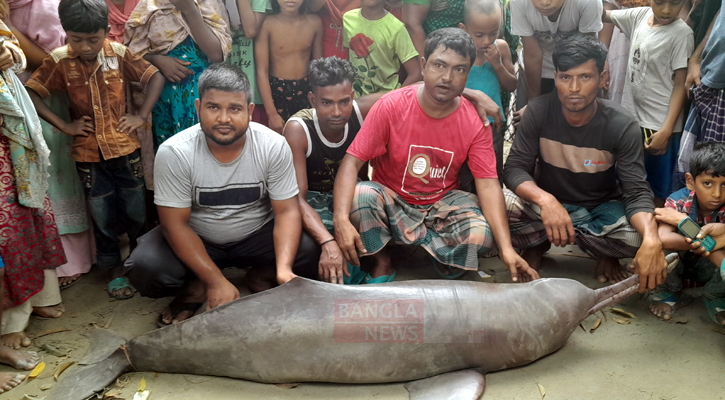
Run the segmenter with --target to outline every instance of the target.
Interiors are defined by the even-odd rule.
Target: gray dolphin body
[[[561,348],[581,321],[594,312],[636,291],[640,277],[633,276],[622,282],[596,291],[570,279],[543,279],[523,284],[499,284],[459,281],[408,281],[377,285],[343,286],[296,278],[282,286],[240,299],[180,323],[141,335],[119,347],[122,342],[104,338],[100,344],[92,338],[89,353],[76,370],[57,385],[47,399],[82,400],[102,389],[127,370],[222,376],[266,383],[302,382],[379,383],[424,380],[408,388],[412,398],[425,398],[425,391],[436,392],[424,379],[448,373],[475,368],[487,372],[524,365]],[[473,388],[469,398],[477,399],[483,391],[485,380],[463,374],[445,380],[462,387],[467,383]]]

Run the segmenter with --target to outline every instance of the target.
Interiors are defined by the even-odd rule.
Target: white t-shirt
[[[154,201],[156,205],[175,208],[191,208],[190,227],[205,241],[216,244],[225,244],[240,241],[254,233],[273,218],[271,200],[285,200],[297,195],[298,190],[291,151],[284,137],[262,125],[250,121],[246,136],[246,141],[240,157],[229,163],[221,163],[211,153],[199,123],[177,134],[163,143],[156,154],[154,172],[155,182]]]
[[[611,19],[630,40],[630,52],[622,102],[622,106],[629,110],[633,110],[640,126],[657,131],[661,129],[667,115],[674,85],[675,70],[688,67],[688,59],[694,48],[694,39],[692,30],[681,18],[664,26],[650,27],[648,21],[654,14],[649,6],[631,9],[611,11]],[[683,113],[681,112],[674,128],[674,132],[681,132],[683,128]]]
[[[554,79],[555,73],[552,57],[555,47],[558,42],[574,34],[581,33],[598,33],[603,27],[602,20],[603,6],[601,0],[567,0],[563,6],[558,17],[555,22],[550,21],[548,17],[541,14],[535,9],[530,0],[510,0],[512,34],[524,37],[536,36],[543,53],[542,70],[542,78]]]

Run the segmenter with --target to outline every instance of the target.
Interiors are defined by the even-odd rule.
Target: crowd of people
[[[359,285],[392,282],[396,275],[389,248],[408,244],[424,248],[441,279],[454,279],[479,266],[479,257],[500,256],[515,283],[536,280],[541,259],[551,246],[575,244],[594,258],[600,282],[616,282],[638,272],[653,315],[669,320],[684,288],[703,284],[706,309],[714,322],[725,326],[725,128],[725,19],[719,10],[725,0],[569,0],[71,0],[0,0],[0,274],[2,306],[0,361],[22,370],[32,369],[39,361],[25,332],[31,314],[58,319],[64,312],[60,291],[77,283],[95,265],[107,274],[109,296],[121,300],[135,296],[175,297],[156,321],[161,328],[239,298],[239,291],[221,272],[226,267],[248,268],[244,283],[254,292],[265,291],[299,276],[337,284]],[[23,378],[21,374],[0,373],[0,392],[14,388]],[[504,134],[510,124],[515,127],[514,143],[504,164]],[[664,252],[681,252],[678,266],[668,276]],[[121,238],[127,238],[132,254],[123,260]],[[693,223],[702,229],[693,233],[682,226]]]

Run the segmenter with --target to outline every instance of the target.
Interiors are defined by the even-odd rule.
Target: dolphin
[[[264,383],[321,382],[360,384],[405,382],[411,399],[479,399],[485,388],[485,373],[528,364],[561,348],[581,322],[589,315],[636,292],[639,286],[639,275],[634,275],[621,282],[594,291],[575,280],[553,278],[515,284],[501,284],[465,281],[409,281],[372,285],[350,286],[331,284],[298,277],[281,286],[236,300],[181,322],[139,336],[127,342],[105,330],[92,331],[89,335],[91,345],[78,367],[54,388],[46,400],[84,400],[101,391],[123,373],[131,370],[230,377]]]

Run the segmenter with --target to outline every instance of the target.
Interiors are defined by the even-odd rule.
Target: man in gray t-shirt
[[[316,279],[319,248],[311,238],[303,233],[297,197],[298,192],[291,150],[283,137],[260,124],[249,122],[253,107],[248,78],[238,67],[219,64],[210,67],[199,78],[199,98],[196,102],[200,123],[179,133],[161,145],[156,156],[154,201],[158,208],[161,225],[138,240],[138,246],[126,263],[128,277],[143,296],[152,297],[177,296],[159,318],[160,325],[187,319],[207,300],[209,310],[239,297],[238,289],[222,275],[220,268],[231,266],[253,266],[244,279],[252,291],[260,291],[288,281],[298,274]]]

